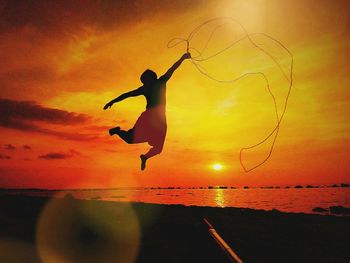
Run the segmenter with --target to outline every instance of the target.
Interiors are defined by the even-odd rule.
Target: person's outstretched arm
[[[181,64],[185,59],[187,59],[191,58],[191,57],[190,53],[185,53],[180,59],[171,66],[168,70],[161,78],[162,78],[166,81],[168,81],[171,77],[174,72]]]
[[[141,88],[140,88],[133,90],[129,92],[122,94],[116,98],[107,103],[104,107],[104,111],[105,110],[111,107],[113,104],[123,100],[129,97],[132,97],[142,95]]]

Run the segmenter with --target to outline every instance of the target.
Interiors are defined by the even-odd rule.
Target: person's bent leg
[[[120,131],[120,127],[118,126],[110,129],[109,130],[109,135],[111,136],[118,133]]]
[[[122,139],[129,144],[131,144],[133,143],[134,131],[135,130],[131,129],[127,131],[121,130],[120,127],[115,127],[117,128],[110,129],[110,133],[111,135],[115,134],[119,136]]]
[[[151,148],[146,154],[140,156],[141,162],[141,170],[144,170],[146,167],[146,163],[147,159],[148,159],[156,155],[161,153],[163,148],[163,144],[159,145],[156,145]]]
[[[145,158],[148,159],[156,155],[161,153],[163,148],[163,145],[159,146],[154,146],[143,156],[147,157]]]

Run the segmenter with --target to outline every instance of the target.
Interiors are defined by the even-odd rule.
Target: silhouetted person
[[[144,95],[147,101],[146,110],[140,115],[133,128],[127,131],[121,130],[120,127],[116,127],[109,130],[109,134],[112,135],[116,134],[126,142],[130,144],[148,142],[152,148],[145,154],[140,155],[141,163],[141,170],[144,170],[146,166],[146,161],[153,156],[161,153],[162,151],[166,135],[167,128],[166,117],[166,83],[171,77],[173,73],[181,64],[184,60],[190,58],[190,53],[186,53],[171,67],[168,70],[165,74],[158,78],[156,73],[148,69],[142,74],[140,78],[143,85],[137,89],[130,91],[119,96],[105,105],[104,110],[108,109],[115,103],[123,100],[129,97]]]

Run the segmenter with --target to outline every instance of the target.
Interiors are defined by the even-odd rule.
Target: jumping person
[[[104,106],[104,110],[110,108],[114,103],[119,102],[129,97],[133,97],[142,95],[145,96],[147,102],[146,109],[140,116],[136,122],[133,128],[127,131],[120,129],[120,127],[111,128],[109,131],[110,136],[117,135],[126,142],[130,144],[147,142],[152,148],[145,154],[140,155],[141,163],[141,170],[145,170],[147,158],[148,159],[162,152],[167,130],[166,115],[166,83],[171,77],[174,72],[181,64],[185,59],[189,59],[191,57],[190,53],[186,53],[172,66],[171,66],[165,74],[158,78],[156,73],[149,69],[143,72],[140,78],[143,85],[137,89],[128,92],[121,95],[109,102]]]

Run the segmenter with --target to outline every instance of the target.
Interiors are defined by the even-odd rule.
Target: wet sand
[[[61,199],[52,199],[40,197],[14,196],[2,195],[0,199],[0,262],[41,262],[40,257],[48,262],[61,257],[61,262],[68,259],[73,262],[229,262],[225,255],[209,235],[207,227],[202,220],[206,217],[224,239],[245,262],[350,262],[349,240],[350,236],[350,217],[341,217],[325,215],[299,214],[235,208],[191,207],[179,205],[162,205],[138,203],[120,203],[91,200],[78,200],[68,197]]]

